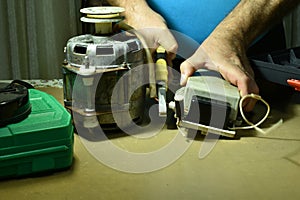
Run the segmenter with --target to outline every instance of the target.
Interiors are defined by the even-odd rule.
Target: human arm
[[[299,0],[241,0],[240,2],[226,18],[221,22],[204,42],[203,42],[195,53],[181,65],[181,70],[184,85],[188,77],[192,75],[194,71],[200,68],[204,68],[212,70],[219,71],[226,80],[239,88],[242,97],[243,96],[250,93],[259,94],[259,89],[254,79],[254,74],[247,57],[246,52],[248,47],[252,44],[255,39],[273,25],[281,20],[283,16],[299,2]],[[252,110],[255,104],[255,101],[249,101],[243,108],[247,111]]]

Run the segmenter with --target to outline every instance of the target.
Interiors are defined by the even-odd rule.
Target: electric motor
[[[113,23],[117,23],[124,19],[118,14],[124,10],[118,7],[93,7],[80,10],[87,15],[80,20],[84,22],[95,24],[95,34],[89,34],[81,35],[71,38],[67,43],[65,50],[66,59],[63,64],[64,90],[64,102],[66,107],[72,112],[74,121],[77,125],[87,128],[93,128],[100,125],[103,130],[108,130],[122,128],[129,126],[142,120],[144,110],[145,88],[142,83],[147,78],[142,71],[132,70],[136,67],[144,63],[144,53],[142,45],[137,37],[122,30],[117,34],[112,32]],[[120,122],[116,123],[113,111],[123,120]],[[131,92],[131,85],[140,85],[140,87]],[[112,98],[114,91],[117,96],[116,98]],[[131,118],[127,118],[129,111]]]

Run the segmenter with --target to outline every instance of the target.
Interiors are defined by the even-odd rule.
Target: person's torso
[[[195,40],[199,43],[201,43],[227,15],[239,2],[239,0],[175,0],[147,0],[147,2],[152,9],[160,14],[164,17],[167,22],[169,28],[179,32],[190,37]]]

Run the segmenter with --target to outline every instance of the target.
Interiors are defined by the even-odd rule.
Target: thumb
[[[200,68],[206,68],[207,59],[208,57],[207,55],[201,47],[199,47],[195,53],[189,58],[181,64],[180,68],[181,72],[181,80],[180,84],[183,85],[185,85],[189,76],[191,76],[194,72]]]
[[[180,85],[186,85],[188,77],[190,77],[196,70],[194,66],[195,65],[193,65],[188,61],[190,60],[187,60],[183,62],[180,67],[181,74]]]

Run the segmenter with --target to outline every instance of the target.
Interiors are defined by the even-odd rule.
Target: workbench
[[[200,149],[207,141],[203,135],[198,134],[194,139],[185,139],[190,145],[182,155],[172,163],[161,168],[147,173],[126,173],[110,167],[95,158],[83,143],[83,139],[75,133],[74,162],[70,169],[43,175],[4,180],[0,181],[0,199],[8,200],[13,199],[46,199],[70,199],[74,200],[81,199],[217,199],[299,199],[300,195],[300,98],[300,93],[293,91],[289,88],[264,82],[261,93],[271,105],[271,113],[266,122],[262,125],[262,129],[267,129],[280,120],[284,122],[265,135],[259,134],[254,130],[239,131],[235,139],[219,138],[212,150],[204,157],[200,159],[199,154]],[[177,134],[179,130],[169,130],[164,127],[160,133],[148,139],[141,139],[117,133],[110,139],[112,143],[128,151],[145,152],[161,148]],[[63,88],[49,87],[36,88],[52,95],[63,104]]]

